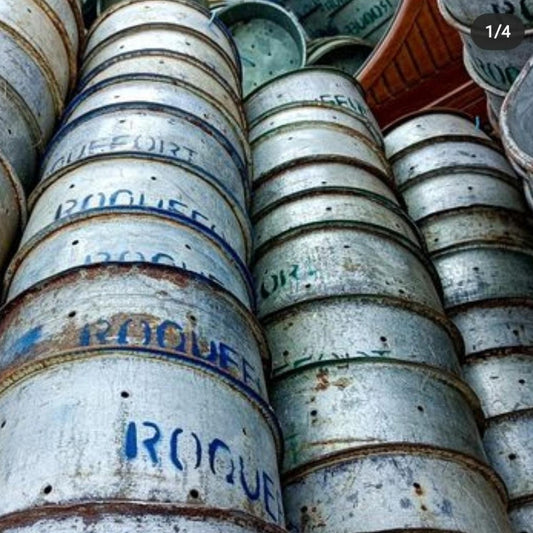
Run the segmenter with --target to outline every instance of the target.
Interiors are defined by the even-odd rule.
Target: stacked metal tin
[[[80,88],[43,160],[40,183],[31,198],[33,211],[21,246],[6,275],[7,306],[3,309],[0,325],[1,376],[0,407],[0,530],[20,533],[48,529],[73,532],[173,531],[242,533],[283,531],[284,518],[278,472],[279,428],[268,402],[263,370],[270,360],[264,337],[253,316],[253,294],[246,263],[251,251],[250,227],[246,212],[249,197],[248,154],[237,53],[225,29],[199,4],[185,0],[135,0],[113,5],[100,17],[88,36]]]
[[[450,25],[457,29],[464,43],[464,61],[466,69],[475,83],[485,90],[487,97],[487,109],[489,118],[495,131],[499,133],[499,117],[504,98],[522,68],[533,53],[533,4],[522,0],[501,0],[489,3],[483,0],[438,0],[440,11]],[[471,36],[473,24],[478,17],[487,13],[513,15],[521,19],[526,29],[523,41],[517,46],[511,49],[498,50],[478,47]]]
[[[452,112],[425,112],[398,124],[386,137],[386,151],[391,160],[396,180],[410,213],[421,229],[431,258],[442,281],[445,309],[461,333],[465,344],[464,376],[479,397],[486,418],[483,439],[489,461],[506,483],[510,499],[510,513],[515,533],[530,532],[533,521],[532,447],[533,409],[533,227],[527,215],[519,181],[499,148],[468,119]]]
[[[2,2],[0,6],[0,53],[3,59],[0,69],[2,88],[0,96],[0,193],[0,273],[26,220],[25,194],[31,190],[36,177],[36,165],[53,130],[56,120],[62,112],[65,99],[76,78],[78,49],[82,27],[81,6],[78,0],[47,1],[18,0]]]
[[[505,512],[503,484],[486,463],[477,424],[481,409],[473,392],[459,377],[460,336],[443,312],[435,274],[422,249],[416,227],[398,205],[380,133],[354,79],[334,70],[310,68],[278,78],[251,94],[246,101],[254,163],[254,191],[253,216],[255,235],[254,271],[259,318],[265,327],[273,359],[272,401],[285,435],[283,480],[288,529],[295,532],[360,533],[409,530],[499,532],[511,531]]]

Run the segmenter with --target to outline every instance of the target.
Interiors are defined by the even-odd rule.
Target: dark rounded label
[[[486,14],[478,17],[474,22],[471,28],[471,35],[474,42],[478,47],[487,50],[510,50],[518,46],[524,38],[525,34],[525,29],[522,21],[516,15],[502,14]]]

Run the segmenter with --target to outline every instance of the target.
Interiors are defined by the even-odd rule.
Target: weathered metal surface
[[[533,382],[533,353],[524,355],[516,353],[514,354],[505,354],[471,360],[463,367],[465,379],[475,392],[479,399],[486,418],[490,418],[533,407],[533,390],[531,386]]]
[[[225,110],[245,129],[247,126],[241,99],[236,96],[230,84],[213,70],[195,58],[176,54],[166,51],[148,50],[144,53],[140,52],[135,55],[118,56],[116,60],[104,64],[101,69],[93,70],[83,81],[82,90],[88,89],[106,80],[120,76],[129,76],[143,74],[149,74],[171,78],[194,88],[201,93],[206,99],[215,101],[219,107]]]
[[[385,133],[385,150],[388,158],[401,157],[401,153],[405,150],[411,151],[417,145],[424,145],[430,143],[434,143],[445,140],[452,140],[455,136],[462,140],[468,140],[468,138],[479,139],[483,141],[490,141],[489,137],[481,130],[477,128],[470,118],[459,112],[432,110],[423,110],[418,113],[411,115],[393,125],[393,128]]]
[[[114,5],[122,1],[123,0],[97,0],[96,10],[97,8],[97,14],[99,15]],[[195,0],[195,2],[205,7],[209,7],[209,2],[206,0]]]
[[[264,317],[302,302],[334,296],[355,295],[390,296],[427,306],[438,311],[442,309],[430,264],[420,250],[407,242],[401,243],[399,239],[374,230],[346,228],[339,224],[337,228],[330,226],[305,229],[277,241],[276,245],[264,250],[256,259],[254,271],[259,316]]]
[[[462,341],[457,331],[443,314],[396,298],[376,297],[364,297],[355,295],[334,297],[299,304],[296,308],[278,312],[268,317],[263,323],[272,355],[273,377],[283,377],[288,373],[316,363],[343,361],[348,364],[355,360],[371,358],[385,360],[397,360],[440,368],[455,374],[460,374],[458,354],[462,355]]]
[[[374,140],[372,133],[368,126],[367,122],[362,120],[361,117],[346,109],[320,102],[305,102],[303,103],[287,104],[274,109],[268,113],[250,129],[249,136],[250,143],[254,141],[263,135],[280,127],[309,122],[317,123],[321,122],[338,125],[353,130],[356,135],[361,135],[368,139],[372,143]]]
[[[371,196],[362,194],[330,192],[309,194],[286,200],[262,215],[256,222],[254,226],[254,245],[256,250],[273,243],[278,238],[287,235],[304,227],[312,227],[316,225],[326,226],[330,223],[334,226],[341,224],[380,230],[410,241],[414,246],[420,246],[420,241],[418,229],[400,208]]]
[[[308,366],[271,385],[271,399],[284,435],[285,448],[283,470],[287,474],[326,457],[354,451],[389,448],[393,450],[405,445],[414,445],[457,452],[477,459],[482,462],[486,461],[473,409],[480,415],[479,404],[473,393],[460,380],[424,367],[386,362],[360,360],[349,364],[341,362]]]
[[[240,165],[244,167],[251,164],[251,157],[249,145],[244,131],[223,108],[219,107],[216,102],[190,86],[184,85],[178,81],[153,75],[132,75],[104,81],[82,92],[72,101],[63,118],[63,124],[68,124],[96,110],[110,108],[117,105],[131,105],[140,104],[147,107],[153,106],[159,109],[169,108],[181,112],[196,122],[204,122],[203,128],[210,130],[212,136],[217,138],[221,144],[224,144],[230,153],[236,153],[240,160]]]
[[[0,329],[0,346],[3,354],[0,364],[4,380],[17,378],[27,366],[45,366],[55,361],[60,363],[66,353],[71,360],[97,354],[102,350],[112,350],[118,354],[125,350],[137,353],[144,358],[179,363],[184,361],[214,370],[234,382],[252,397],[267,398],[262,366],[269,367],[269,354],[264,335],[252,315],[230,295],[205,279],[183,270],[137,263],[90,266],[81,268],[56,276],[21,295],[4,307]]]
[[[383,141],[380,129],[365,100],[363,91],[353,78],[337,70],[325,67],[306,67],[306,68],[279,76],[262,87],[250,94],[245,101],[245,108],[249,123],[251,128],[267,114],[279,107],[289,104],[315,102],[321,102],[349,109],[367,123],[377,143],[381,145]]]
[[[248,307],[253,306],[253,297],[247,268],[226,244],[212,232],[185,218],[177,215],[172,216],[155,210],[128,208],[105,209],[74,215],[56,223],[54,228],[49,228],[42,234],[38,233],[18,251],[8,268],[5,281],[5,290],[10,300],[28,288],[49,277],[77,266],[113,262],[142,262],[175,266],[208,277],[229,291]]]
[[[254,163],[254,169],[253,176],[254,186],[271,175],[293,165],[320,160],[325,160],[352,163],[372,172],[386,177],[390,175],[390,169],[383,153],[375,144],[367,140],[364,136],[358,135],[352,130],[335,124],[318,122],[310,122],[298,124],[283,126],[258,138],[251,144]]]
[[[532,525],[533,523],[533,502],[525,502],[513,505],[509,511],[509,515],[513,531],[519,533],[533,533]]]
[[[284,496],[287,513],[287,527],[290,532],[309,532],[362,533],[388,531],[460,531],[482,533],[511,533],[504,505],[497,489],[501,487],[485,468],[473,461],[466,462],[446,454],[425,455],[423,451],[406,450],[397,453],[365,455],[327,463],[290,480],[285,487]]]
[[[494,299],[507,298],[533,298],[533,249],[525,250],[499,245],[485,245],[479,243],[462,246],[458,246],[440,253],[435,253],[432,258],[434,264],[440,277],[444,296],[444,307],[447,309],[451,307]]]
[[[533,346],[533,301],[521,300],[506,300],[478,303],[467,307],[454,310],[448,314],[460,331],[465,343],[466,356],[480,355],[492,352],[503,353],[511,351],[518,352],[528,346]]]
[[[442,0],[442,4],[451,15],[461,23],[466,26],[471,26],[477,17],[490,13],[503,14],[511,14],[520,18],[526,27],[533,27],[533,1],[529,0],[498,0],[491,2],[486,2],[486,0]]]
[[[217,18],[226,24],[234,39],[241,59],[243,92],[245,96],[271,79],[284,73],[304,66],[306,58],[306,34],[294,15],[275,3],[261,0],[246,0],[233,3],[217,11]]]
[[[531,211],[533,211],[533,182],[531,183],[527,181],[523,182],[524,191],[524,195],[526,199],[526,201]]]
[[[125,353],[118,355],[113,352],[48,367],[35,372],[4,390],[0,398],[1,426],[0,445],[4,451],[0,458],[1,515],[48,505],[112,500],[186,503],[240,511],[274,524],[283,525],[283,514],[277,467],[278,432],[274,417],[267,404],[251,398],[214,371],[184,363],[156,361]],[[21,453],[22,442],[37,453]]]
[[[336,191],[373,194],[397,205],[398,199],[392,188],[394,183],[384,181],[382,177],[350,164],[333,161],[313,161],[302,165],[291,167],[277,173],[269,179],[257,185],[254,191],[252,206],[252,215],[256,218],[260,216],[262,212],[276,205],[279,201],[305,193]]]
[[[495,145],[491,146],[467,140],[462,141],[458,140],[451,141],[443,140],[444,141],[421,146],[415,146],[410,150],[406,150],[397,158],[392,159],[391,164],[398,188],[402,191],[410,180],[418,179],[422,176],[427,177],[447,173],[451,171],[457,172],[470,171],[482,172],[486,170],[505,174],[511,177],[516,177],[516,173],[512,169],[504,155]]]
[[[533,220],[523,214],[490,207],[471,206],[463,208],[459,208],[436,214],[419,221],[419,226],[425,239],[430,256],[443,250],[461,246],[470,243],[479,242],[485,245],[492,245],[512,246],[533,252]]]
[[[206,36],[185,27],[177,27],[169,23],[165,25],[141,25],[125,32],[118,33],[113,39],[108,39],[95,48],[90,54],[86,54],[82,69],[81,84],[93,75],[97,75],[108,67],[123,60],[143,56],[147,53],[161,52],[193,59],[201,62],[216,75],[227,81],[236,96],[241,95],[240,75],[234,62]]]
[[[115,502],[109,503],[72,505],[63,507],[51,506],[30,512],[12,514],[0,521],[0,526],[5,533],[147,533],[168,533],[168,531],[178,531],[182,533],[282,533],[286,530],[278,526],[264,522],[248,514],[201,506],[169,504],[137,503],[128,503]]]
[[[374,47],[368,43],[360,39],[349,36],[338,36],[334,37],[318,39],[309,43],[308,48],[307,65],[320,65],[333,67],[353,76],[358,72],[372,52]]]
[[[166,213],[179,215],[192,220],[216,233],[246,262],[250,260],[252,242],[250,222],[244,212],[228,192],[204,175],[163,161],[147,161],[142,159],[122,157],[118,159],[94,160],[43,182],[34,192],[30,199],[32,215],[24,233],[23,242],[28,240],[57,221],[72,215],[98,209],[129,206],[134,207],[160,210]]]
[[[507,488],[510,500],[521,499],[531,499],[533,495],[533,409],[516,410],[512,413],[500,417],[487,420],[483,440],[488,459],[496,471],[502,478]]]
[[[237,154],[232,155],[210,132],[203,122],[196,123],[168,109],[164,111],[149,108],[141,109],[132,109],[115,106],[111,109],[94,112],[73,122],[60,130],[49,146],[41,168],[41,180],[45,180],[59,172],[77,168],[92,159],[115,158],[122,156],[137,157],[146,160],[162,160],[206,174],[210,180],[218,183],[230,193],[241,207],[246,208],[246,186],[248,182],[247,174],[239,163]]]
[[[427,176],[406,183],[402,191],[402,195],[411,217],[416,221],[447,210],[472,206],[488,206],[523,212],[527,211],[523,197],[520,184],[516,178],[498,172],[494,172],[488,168],[483,170],[473,171],[466,171],[451,169],[447,172]]]
[[[177,34],[183,29],[188,29],[207,38],[213,47],[219,49],[226,57],[229,64],[235,65],[238,73],[239,57],[237,49],[226,27],[218,20],[212,17],[210,11],[195,0],[180,0],[179,2],[166,0],[127,0],[107,9],[92,28],[87,37],[87,42],[84,54],[85,60],[99,47],[115,40],[125,34],[133,32],[143,27],[164,25],[169,24]]]

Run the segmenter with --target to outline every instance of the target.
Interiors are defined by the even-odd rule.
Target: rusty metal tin
[[[261,255],[257,256],[254,271],[259,316],[263,318],[304,302],[335,296],[390,296],[427,306],[438,311],[442,309],[439,295],[430,262],[417,247],[374,229],[346,227],[339,223],[336,228],[331,226],[306,228],[285,236],[268,249],[264,248]]]
[[[252,396],[267,398],[263,369],[270,366],[268,349],[263,332],[252,315],[227,292],[205,278],[183,270],[161,265],[129,264],[84,266],[56,276],[23,293],[3,308],[0,329],[0,344],[3,355],[0,366],[6,380],[10,374],[15,381],[25,367],[46,366],[48,361],[60,361],[65,353],[71,359],[109,349],[119,354],[125,350],[133,351],[143,357],[178,363],[186,361],[213,369],[231,379]],[[51,308],[57,311],[50,315]]]
[[[162,160],[206,174],[209,179],[219,183],[234,196],[241,207],[246,210],[248,190],[248,175],[240,163],[236,153],[232,153],[211,134],[212,130],[203,122],[196,122],[169,109],[163,111],[146,106],[142,109],[133,109],[114,106],[110,109],[96,111],[73,122],[59,131],[49,146],[41,168],[41,181],[48,179],[57,173],[77,168],[88,161],[97,159],[127,157],[136,157],[147,160]]]
[[[283,236],[301,228],[317,226],[340,225],[374,228],[408,240],[415,246],[420,246],[421,241],[417,227],[413,223],[399,207],[367,194],[329,192],[319,193],[303,195],[296,198],[290,198],[278,204],[267,212],[263,212],[260,218],[256,220],[254,227],[254,246],[257,251]]]
[[[407,447],[395,453],[367,454],[324,462],[287,480],[284,491],[288,530],[292,532],[307,531],[345,533],[366,533],[370,531],[464,531],[480,533],[511,533],[505,506],[502,500],[503,486],[488,467],[458,454],[440,453]]]
[[[254,163],[254,174],[253,178],[254,186],[270,176],[287,168],[307,162],[322,161],[331,161],[352,163],[373,173],[380,174],[387,178],[390,174],[389,165],[383,153],[374,143],[370,142],[363,136],[357,134],[352,130],[336,124],[316,122],[308,122],[299,124],[282,126],[258,138],[251,144]]]
[[[472,457],[482,462],[486,461],[477,424],[482,418],[479,403],[473,392],[458,378],[421,366],[360,359],[349,364],[343,362],[309,365],[273,383],[271,387],[272,404],[283,431],[285,443],[283,473],[290,475],[291,471],[303,468],[323,458],[359,450],[367,453],[374,448],[389,448],[393,450],[409,445],[452,451]]]
[[[69,216],[43,232],[37,234],[20,248],[9,266],[5,279],[5,293],[10,300],[33,285],[49,277],[72,268],[89,264],[103,264],[111,262],[141,262],[170,265],[203,275],[213,280],[233,294],[248,307],[253,307],[253,295],[251,291],[251,282],[247,268],[231,249],[216,234],[195,222],[177,214],[171,216],[157,209],[115,208]]]
[[[335,69],[324,67],[307,67],[296,71],[285,74],[274,79],[248,96],[245,101],[245,108],[250,126],[252,127],[267,114],[279,107],[292,103],[322,102],[350,110],[364,121],[372,132],[376,143],[380,146],[384,143],[379,126],[364,98],[363,90],[353,78]]]
[[[347,364],[358,359],[372,359],[401,361],[439,368],[451,373],[460,374],[459,356],[463,354],[462,339],[453,324],[443,314],[398,298],[386,297],[366,297],[354,295],[334,297],[302,303],[293,308],[270,315],[263,323],[272,355],[273,378],[281,378],[287,374],[313,364],[342,361]]]
[[[381,175],[376,175],[353,164],[337,162],[333,161],[313,161],[286,169],[277,173],[269,179],[257,185],[254,191],[252,206],[252,216],[256,219],[264,213],[286,199],[306,194],[328,192],[351,193],[367,193],[375,195],[398,206],[398,199],[392,188],[394,183],[384,181]]]
[[[40,184],[29,199],[32,215],[23,235],[23,244],[38,232],[71,215],[98,209],[129,206],[141,208],[158,209],[170,214],[180,214],[211,230],[221,238],[246,262],[250,261],[252,248],[251,224],[247,216],[229,192],[203,174],[162,161],[149,161],[135,158],[122,157],[118,160],[114,159],[93,160],[69,172],[59,173]]]
[[[5,452],[0,459],[0,486],[4,496],[0,504],[0,514],[20,512],[45,506],[112,501],[177,503],[239,511],[280,526],[284,521],[277,466],[277,454],[280,438],[273,413],[267,404],[246,394],[218,372],[186,362],[181,363],[158,361],[127,352],[116,354],[111,350],[98,356],[93,354],[68,362],[66,354],[59,364],[34,369],[19,381],[11,383],[0,395],[1,420],[5,430],[0,432],[0,445]],[[40,453],[20,454],[20,442]]]

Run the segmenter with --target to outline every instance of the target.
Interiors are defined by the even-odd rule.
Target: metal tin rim
[[[480,87],[486,92],[503,98],[507,95],[507,91],[502,90],[497,88],[490,85],[482,78],[479,75],[475,70],[472,64],[468,50],[465,45],[463,47],[463,61],[465,69],[470,77],[474,82],[474,83]],[[533,32],[533,28],[531,31]]]
[[[1,151],[0,152],[0,166],[4,173],[4,174],[9,181],[17,200],[17,208],[19,215],[19,220],[18,224],[20,233],[22,232],[26,224],[28,216],[28,212],[25,193],[21,183],[14,170]]]
[[[374,47],[370,45],[363,40],[355,37],[347,36],[338,36],[336,40],[326,43],[322,45],[318,45],[316,49],[309,53],[307,59],[307,64],[311,65],[323,58],[326,55],[338,49],[350,49],[358,47],[363,48],[367,48],[370,55],[374,49]]]
[[[242,277],[247,290],[250,303],[252,310],[255,306],[252,277],[245,264],[231,247],[220,237],[208,228],[202,226],[196,222],[179,214],[170,214],[157,209],[136,208],[127,206],[128,207],[120,207],[96,209],[92,212],[82,213],[71,215],[39,231],[20,248],[12,259],[5,273],[3,299],[5,300],[14,276],[20,265],[39,243],[45,238],[72,224],[112,215],[115,219],[122,215],[138,215],[159,220],[164,219],[172,223],[176,223],[191,228],[212,241],[213,245],[226,255],[231,262],[235,264]]]

